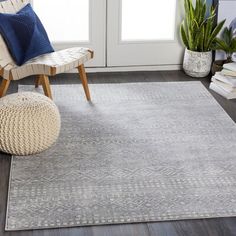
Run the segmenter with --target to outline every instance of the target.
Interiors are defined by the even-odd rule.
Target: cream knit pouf
[[[57,139],[59,135],[61,124],[60,115],[57,107],[52,100],[43,95],[31,92],[25,92],[23,93],[18,93],[6,96],[0,99],[0,151],[15,155],[29,155],[38,153],[50,147]]]

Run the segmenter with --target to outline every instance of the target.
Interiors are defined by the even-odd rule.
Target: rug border
[[[11,159],[10,157],[11,162],[9,172],[10,170],[8,184],[7,199],[6,215],[5,216],[5,231],[10,231],[6,228],[8,228],[8,220],[9,210],[9,206],[8,208],[9,204],[7,203],[10,203],[10,193],[9,195],[10,191],[11,184],[12,174],[12,168],[14,155],[11,155]]]
[[[11,229],[5,228],[5,231],[8,232],[27,231],[38,230],[57,229],[75,228],[82,227],[102,226],[122,225],[142,224],[143,223],[152,223],[171,222],[182,221],[191,220],[195,220],[214,219],[233,218],[235,218],[236,217],[236,213],[231,215],[216,216],[196,217],[197,218],[191,217],[185,217],[177,219],[172,219],[154,220],[149,220],[130,222],[124,221],[120,222],[116,222],[108,223],[110,222],[102,223],[80,224],[76,224],[64,226],[45,226],[41,228],[42,227],[23,228],[19,228]]]
[[[200,81],[199,81],[206,91],[208,92],[215,102],[221,109],[230,119],[235,125],[236,123],[236,121],[235,123],[233,119],[228,113],[221,105],[213,95],[210,91],[211,90],[208,90],[204,84]],[[220,95],[220,96],[226,100],[227,101],[231,101],[229,100],[228,100]],[[211,91],[215,93],[217,93],[212,90]],[[232,100],[236,100],[236,99],[232,99]]]

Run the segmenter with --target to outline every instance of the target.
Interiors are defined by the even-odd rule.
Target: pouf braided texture
[[[0,151],[15,155],[29,155],[38,153],[43,151],[50,147],[57,139],[59,135],[61,124],[60,115],[57,107],[53,101],[47,97],[38,93],[28,92],[18,93],[6,96],[0,99]]]

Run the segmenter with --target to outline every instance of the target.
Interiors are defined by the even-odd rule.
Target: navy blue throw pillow
[[[47,34],[40,20],[36,14],[29,3],[25,7],[15,14],[10,14],[0,13],[0,33],[4,39],[13,58],[16,64],[20,66],[29,60],[42,54],[49,53],[54,51],[51,45]]]

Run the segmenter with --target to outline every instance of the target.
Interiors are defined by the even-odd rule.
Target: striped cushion
[[[13,62],[4,67],[3,78],[8,79],[18,80],[31,75],[36,75],[40,74],[49,75],[54,75],[66,72],[75,68],[84,63],[92,58],[92,52],[86,48],[75,47],[51,53],[40,56],[32,59],[23,65],[19,67]]]

